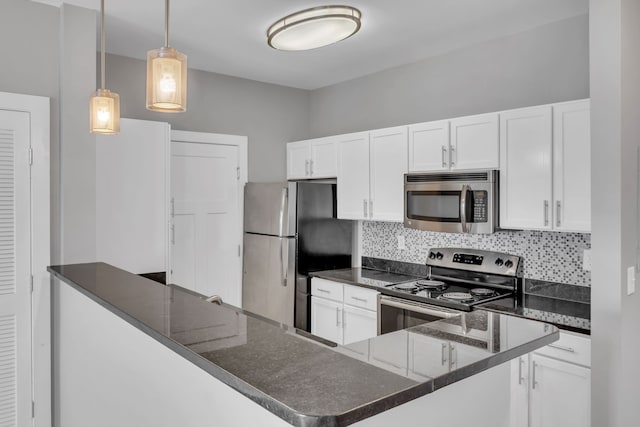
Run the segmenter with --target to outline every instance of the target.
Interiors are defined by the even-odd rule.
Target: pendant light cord
[[[104,90],[105,88],[105,36],[104,13],[104,0],[101,0],[101,58],[101,89]]]
[[[170,47],[169,44],[169,30],[170,10],[170,0],[166,0],[165,3],[165,47]]]

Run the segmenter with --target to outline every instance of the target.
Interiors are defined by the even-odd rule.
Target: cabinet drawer
[[[559,340],[549,345],[535,351],[535,353],[543,355],[572,363],[590,367],[591,362],[590,341],[590,337],[578,334],[564,332],[560,332],[560,336]]]
[[[343,285],[344,284],[314,277],[312,280],[311,292],[313,296],[315,296],[332,300],[339,302],[343,302]]]
[[[348,285],[344,285],[344,303],[353,306],[375,311],[377,311],[377,296],[378,292],[370,289]]]

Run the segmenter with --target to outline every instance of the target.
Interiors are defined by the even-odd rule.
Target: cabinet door
[[[553,141],[554,147],[554,229],[568,231],[589,232],[591,228],[590,205],[591,185],[590,187],[591,171],[590,164],[591,160],[590,151],[590,104],[588,100],[560,104],[553,107],[554,121]]]
[[[575,427],[590,427],[590,369],[576,365],[545,357],[532,353],[531,358],[530,418],[530,427],[547,427],[552,426]]]
[[[434,339],[433,337],[426,336],[415,333],[409,333],[408,352],[408,374],[410,378],[422,381],[428,380],[439,376],[450,371],[451,353],[448,341]]]
[[[499,149],[498,116],[496,113],[473,116],[451,119],[450,167],[452,170],[467,169],[478,169],[482,168],[491,169],[495,169],[499,168]]]
[[[512,360],[510,368],[511,369],[510,396],[510,427],[528,427],[529,411],[529,388],[528,384],[529,356],[525,355]]]
[[[311,333],[317,336],[334,342],[338,344],[343,344],[342,311],[343,304],[313,296],[311,298]]]
[[[549,230],[552,226],[551,216],[552,168],[551,161],[552,145],[551,106],[546,106],[509,111],[500,114],[500,228]]]
[[[287,144],[287,179],[304,179],[310,177],[310,164],[309,141],[301,141],[299,142],[292,142]]]
[[[448,120],[423,123],[409,126],[409,164],[408,169],[412,172],[449,170],[449,147],[450,129]]]
[[[377,334],[377,315],[375,311],[368,310],[350,306],[348,305],[344,305],[343,312],[343,341],[344,345],[364,340],[375,337]]]
[[[310,141],[310,165],[309,167],[311,178],[335,178],[337,175],[337,157],[336,142],[335,138],[323,138],[321,139]]]
[[[338,219],[369,219],[369,132],[363,132],[354,134],[344,135],[337,137],[338,155],[338,166],[337,187]]]
[[[404,204],[403,200],[404,174],[408,172],[408,132],[407,127],[396,127],[371,132],[370,137],[370,208],[369,215],[373,220],[403,222]]]

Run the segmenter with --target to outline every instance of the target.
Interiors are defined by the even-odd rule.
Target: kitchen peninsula
[[[474,421],[479,425],[506,426],[508,418],[502,397],[508,398],[508,361],[557,340],[559,331],[553,326],[539,322],[481,310],[377,337],[347,346],[336,346],[298,330],[251,314],[229,305],[209,303],[201,296],[176,286],[165,286],[103,263],[92,263],[49,267],[54,279],[54,293],[61,307],[56,316],[56,354],[60,375],[61,424],[67,427],[115,425],[194,426],[216,425],[307,426],[380,426],[429,414],[431,421],[450,420],[448,427]],[[361,355],[380,347],[387,353],[417,340],[421,343],[412,356],[435,367],[416,376],[409,363],[388,369]],[[477,322],[492,324],[491,345],[483,345],[451,331],[447,323],[463,330]],[[457,362],[443,371],[439,361],[445,349],[457,348]],[[459,403],[475,400],[464,412],[459,410]]]

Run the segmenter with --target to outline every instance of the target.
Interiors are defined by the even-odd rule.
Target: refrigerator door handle
[[[288,195],[288,187],[282,188],[280,213],[279,224],[280,229],[279,232],[280,235],[286,234],[287,232],[285,225],[285,221],[287,218],[288,213],[287,209]]]
[[[286,262],[285,259],[288,261],[288,253],[286,259],[284,254],[285,246],[288,252],[288,244],[287,239],[282,239],[280,247],[280,256],[281,272],[282,286],[287,287],[288,271],[288,262]]]

